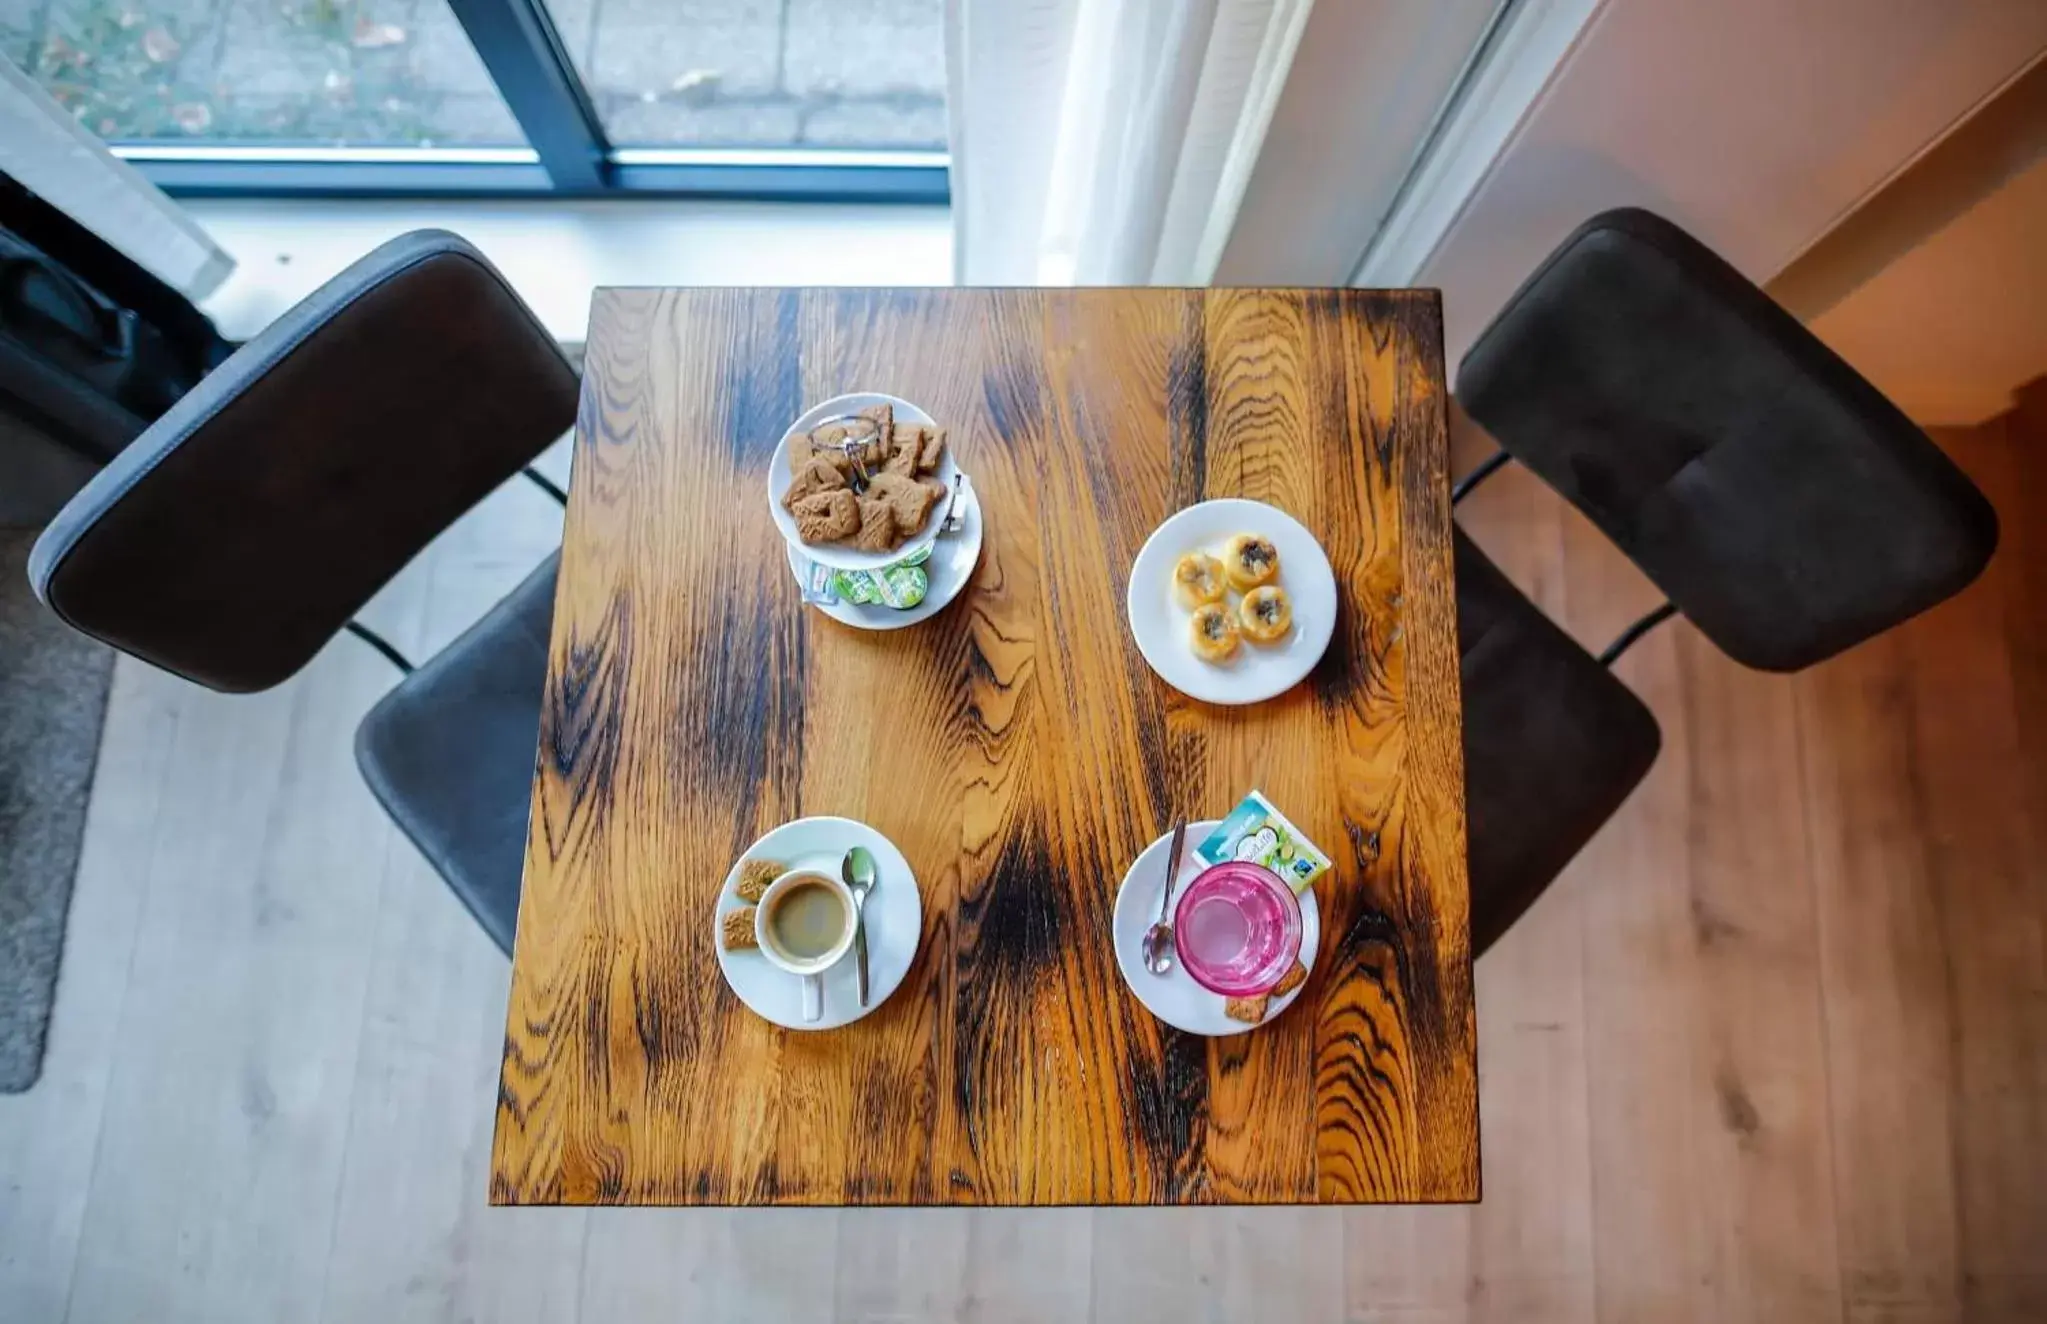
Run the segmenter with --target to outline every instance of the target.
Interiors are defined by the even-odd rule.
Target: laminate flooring
[[[355,721],[394,678],[379,656],[343,637],[289,684],[257,697],[214,696],[124,659],[116,673],[44,1079],[28,1095],[0,1099],[0,1320],[15,1321],[1032,1320],[1843,1320],[1861,1323],[2047,1319],[2047,632],[2047,424],[2017,416],[1941,439],[1999,505],[2005,544],[1982,582],[1908,626],[1796,678],[1742,671],[1680,620],[1648,637],[1618,667],[1662,721],[1666,747],[1645,785],[1478,971],[1485,1200],[1476,1207],[1227,1211],[581,1211],[487,1207],[486,1168],[508,968],[359,783],[349,747]],[[1639,575],[1537,482],[1510,467],[1460,507],[1459,520],[1559,621],[1595,647],[1656,598]],[[447,642],[559,539],[559,513],[533,488],[513,483],[456,526],[370,606],[366,618],[417,656]]]

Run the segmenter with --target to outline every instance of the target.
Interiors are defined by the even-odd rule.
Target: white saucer
[[[920,407],[894,396],[876,392],[856,392],[833,397],[804,412],[781,436],[770,460],[767,493],[771,514],[785,542],[800,544],[794,517],[782,506],[782,498],[793,480],[786,459],[790,439],[798,433],[807,432],[829,419],[856,413],[861,409],[880,404],[891,405],[898,423],[916,426],[936,426],[936,421]],[[808,547],[808,555],[813,561],[841,570],[876,570],[892,564],[935,540],[944,502],[935,504],[923,530],[888,552],[871,552],[835,543]],[[939,466],[932,476],[950,491],[954,476],[960,472],[949,443]]]
[[[1171,837],[1169,832],[1151,843],[1126,872],[1117,892],[1111,928],[1118,970],[1140,1002],[1158,1019],[1182,1031],[1210,1037],[1224,1037],[1260,1028],[1225,1016],[1225,997],[1200,987],[1177,961],[1165,976],[1154,975],[1144,966],[1141,952],[1143,935],[1158,918],[1161,892]],[[1311,971],[1311,980],[1286,995],[1272,1000],[1262,1025],[1271,1024],[1311,982],[1319,940],[1319,907],[1312,887],[1300,895],[1303,929],[1300,959]],[[1189,823],[1176,890],[1186,885],[1206,867],[1194,848],[1219,823],[1217,819]]]
[[[930,581],[925,599],[912,609],[898,610],[882,604],[861,605],[843,601],[830,604],[809,603],[830,618],[852,627],[876,630],[893,630],[918,623],[940,613],[970,581],[982,549],[983,527],[980,508],[970,480],[962,488],[958,504],[965,523],[958,533],[939,537],[925,566]],[[808,549],[797,543],[787,545],[787,560],[799,586],[807,586]]]
[[[1147,540],[1130,570],[1126,611],[1131,631],[1146,662],[1166,683],[1200,701],[1239,706],[1272,698],[1306,678],[1326,649],[1333,633],[1338,602],[1336,583],[1328,558],[1312,534],[1293,517],[1263,502],[1222,498],[1190,506],[1169,517]],[[1203,661],[1193,653],[1189,638],[1191,613],[1177,604],[1172,593],[1172,573],[1178,557],[1198,549],[1219,556],[1225,543],[1237,533],[1255,533],[1272,540],[1281,557],[1279,582],[1293,602],[1293,628],[1275,645],[1255,645],[1246,640],[1232,659],[1220,664]],[[1233,611],[1239,597],[1233,590],[1225,600]]]
[[[827,1030],[842,1027],[870,1014],[896,990],[910,968],[921,938],[922,910],[916,879],[902,853],[878,831],[854,820],[835,817],[807,817],[781,825],[757,840],[733,866],[722,885],[711,928],[723,976],[742,1002],[766,1020],[791,1030]],[[823,1019],[807,1023],[801,1019],[801,979],[769,964],[756,950],[726,951],[720,930],[723,914],[746,905],[735,892],[741,862],[754,857],[776,860],[791,868],[809,867],[838,877],[844,855],[855,845],[865,845],[875,858],[878,880],[864,907],[869,953],[870,999],[865,1009],[858,1004],[856,965],[850,953],[823,974]]]

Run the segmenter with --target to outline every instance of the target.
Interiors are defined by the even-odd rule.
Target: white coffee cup
[[[846,955],[854,942],[859,917],[851,891],[842,880],[816,868],[799,868],[778,876],[763,893],[755,913],[756,940],[761,953],[769,963],[802,979],[802,1020],[807,1023],[822,1019],[822,975]],[[812,952],[793,949],[776,927],[789,894],[805,887],[821,887],[829,890],[837,900],[844,918],[833,938]]]

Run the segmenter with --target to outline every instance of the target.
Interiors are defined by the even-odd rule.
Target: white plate
[[[1224,997],[1199,986],[1177,961],[1165,976],[1154,975],[1143,965],[1142,936],[1157,919],[1171,836],[1170,832],[1154,841],[1134,862],[1120,883],[1113,912],[1113,943],[1118,969],[1141,1003],[1159,1020],[1186,1032],[1211,1037],[1233,1036],[1259,1027],[1226,1017]],[[1319,907],[1312,887],[1300,896],[1303,930],[1300,958],[1311,972],[1311,979],[1285,996],[1273,999],[1262,1025],[1271,1024],[1310,984],[1319,942]],[[1194,848],[1220,820],[1190,821],[1175,894],[1206,868]]]
[[[1337,608],[1336,580],[1326,555],[1312,534],[1291,516],[1265,503],[1241,499],[1220,499],[1195,504],[1169,517],[1148,539],[1132,565],[1127,594],[1128,623],[1145,662],[1168,684],[1196,699],[1222,705],[1250,704],[1272,698],[1306,678],[1326,649],[1333,633]],[[1218,664],[1202,660],[1193,653],[1189,636],[1191,613],[1174,601],[1171,573],[1180,555],[1201,550],[1219,557],[1228,539],[1239,533],[1254,533],[1272,540],[1282,559],[1278,581],[1293,602],[1293,626],[1275,645],[1255,645],[1246,640],[1231,660]],[[1233,611],[1240,596],[1233,591],[1224,599]]]
[[[798,433],[807,432],[826,420],[880,404],[892,405],[897,423],[918,426],[936,426],[936,421],[926,411],[907,401],[884,393],[861,392],[836,396],[810,408],[789,427],[778,442],[770,462],[768,497],[771,513],[786,543],[801,549],[813,561],[843,570],[875,570],[896,562],[935,539],[945,501],[936,502],[922,532],[887,552],[868,552],[837,544],[811,545],[801,542],[793,516],[781,505],[792,479],[786,460],[790,439]],[[942,462],[932,477],[950,487],[958,469],[949,443]]]
[[[916,879],[902,853],[878,831],[857,821],[835,817],[808,817],[780,825],[755,842],[733,866],[722,886],[711,927],[721,969],[732,990],[751,1010],[775,1024],[794,1030],[827,1030],[845,1026],[871,1013],[897,989],[911,966],[921,937],[922,908]],[[741,861],[752,858],[776,859],[790,868],[812,868],[838,877],[844,854],[858,844],[866,846],[877,861],[877,882],[864,907],[869,953],[870,999],[865,1009],[858,1004],[856,964],[851,952],[823,974],[823,1018],[810,1024],[801,1020],[801,979],[774,967],[756,950],[726,951],[721,938],[722,915],[746,905],[735,892]]]
[[[958,504],[965,523],[958,533],[940,537],[925,565],[930,580],[926,598],[914,608],[900,610],[878,604],[864,605],[845,602],[809,604],[832,619],[857,628],[877,630],[899,629],[926,620],[943,610],[970,581],[982,549],[983,525],[977,499],[970,481],[963,486]],[[808,548],[792,543],[787,550],[787,560],[799,586],[807,586]]]

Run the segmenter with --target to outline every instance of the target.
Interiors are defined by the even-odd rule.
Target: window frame
[[[943,205],[949,203],[949,153],[941,151],[798,148],[632,148],[613,145],[542,0],[447,0],[529,144],[521,148],[316,147],[245,144],[134,143],[114,145],[111,150],[172,196],[199,197],[660,197]]]

